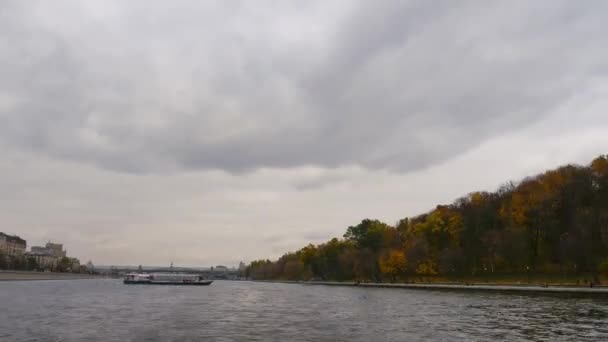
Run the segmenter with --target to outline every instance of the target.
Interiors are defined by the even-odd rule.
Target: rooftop
[[[0,232],[0,237],[4,237],[6,240],[7,241],[15,243],[23,244],[24,245],[26,244],[26,240],[23,239],[16,235],[9,235],[2,232]]]
[[[48,252],[34,251],[31,251],[24,253],[28,256],[45,256],[54,257],[54,255],[53,254]]]

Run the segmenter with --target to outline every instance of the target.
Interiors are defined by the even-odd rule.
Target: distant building
[[[71,271],[74,272],[80,272],[80,263],[79,259],[75,258],[70,258],[71,266]]]
[[[22,239],[16,235],[10,235],[0,232],[0,253],[10,257],[20,257],[25,254],[26,246],[26,240]]]
[[[31,252],[36,253],[48,253],[49,255],[51,254],[47,249],[46,247],[37,246],[33,246],[30,248]]]
[[[32,246],[32,251],[24,253],[27,258],[33,258],[40,269],[52,269],[56,267],[58,260],[55,256],[45,251],[34,251],[34,249]]]
[[[90,260],[85,264],[87,265],[81,265],[81,269],[82,269],[81,273],[95,274],[100,272],[96,268],[91,260]]]
[[[63,249],[63,245],[49,242],[43,247],[41,246],[32,246],[31,248],[31,252],[44,254],[55,257],[55,258],[60,259],[67,256],[67,252]]]
[[[55,243],[48,242],[44,247],[40,246],[32,246],[30,252],[27,252],[26,255],[28,257],[34,258],[39,267],[43,269],[53,269],[58,266],[61,259],[67,256],[67,252],[63,249],[63,245]],[[78,259],[72,258],[70,260],[70,265],[72,270],[80,270],[80,265]]]
[[[58,258],[62,258],[67,256],[67,252],[63,249],[63,245],[49,242],[46,245],[46,249],[50,251],[53,255]]]
[[[218,279],[227,279],[228,269],[226,266],[218,265],[219,266],[211,267],[211,274],[213,278]]]

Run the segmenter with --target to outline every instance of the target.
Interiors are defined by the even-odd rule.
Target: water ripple
[[[573,341],[608,341],[608,302],[602,298],[586,298],[485,293],[464,293],[410,290],[312,286],[243,282],[216,282],[210,287],[127,286],[116,280],[80,280],[74,281],[0,282],[0,341],[296,341]]]

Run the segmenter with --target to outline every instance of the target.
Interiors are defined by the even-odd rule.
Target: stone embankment
[[[277,281],[283,283],[309,285],[338,286],[351,286],[371,288],[395,288],[406,289],[429,290],[475,291],[515,292],[532,292],[555,293],[584,294],[597,294],[608,295],[608,287],[604,286],[585,287],[577,286],[553,285],[537,285],[529,284],[523,285],[481,284],[450,284],[428,283],[380,283],[358,282],[333,282],[311,281]]]
[[[0,271],[0,281],[15,281],[38,280],[62,280],[83,279],[87,279],[100,278],[100,276],[87,274],[69,273],[43,272],[17,271]]]

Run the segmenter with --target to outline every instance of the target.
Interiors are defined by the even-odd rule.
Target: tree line
[[[449,205],[439,205],[428,213],[401,220],[393,225],[376,220],[366,219],[348,228],[343,236],[318,245],[310,244],[295,252],[288,253],[275,260],[254,260],[246,269],[247,276],[253,279],[316,280],[339,281],[406,281],[420,277],[432,277],[541,274],[592,274],[596,281],[601,274],[608,276],[608,156],[602,155],[586,166],[568,165],[525,179],[518,183],[508,182],[494,192],[474,192],[455,201]]]
[[[48,265],[40,265],[34,257],[22,255],[20,256],[11,256],[7,255],[0,250],[0,270],[9,270],[32,271],[41,271],[46,270],[56,272],[80,272],[80,270],[72,270],[72,260],[67,257],[62,257],[55,263]]]
[[[0,249],[0,270],[26,270],[30,271],[32,270],[36,270],[39,266],[35,258],[31,257],[19,256],[11,256],[7,255]]]

